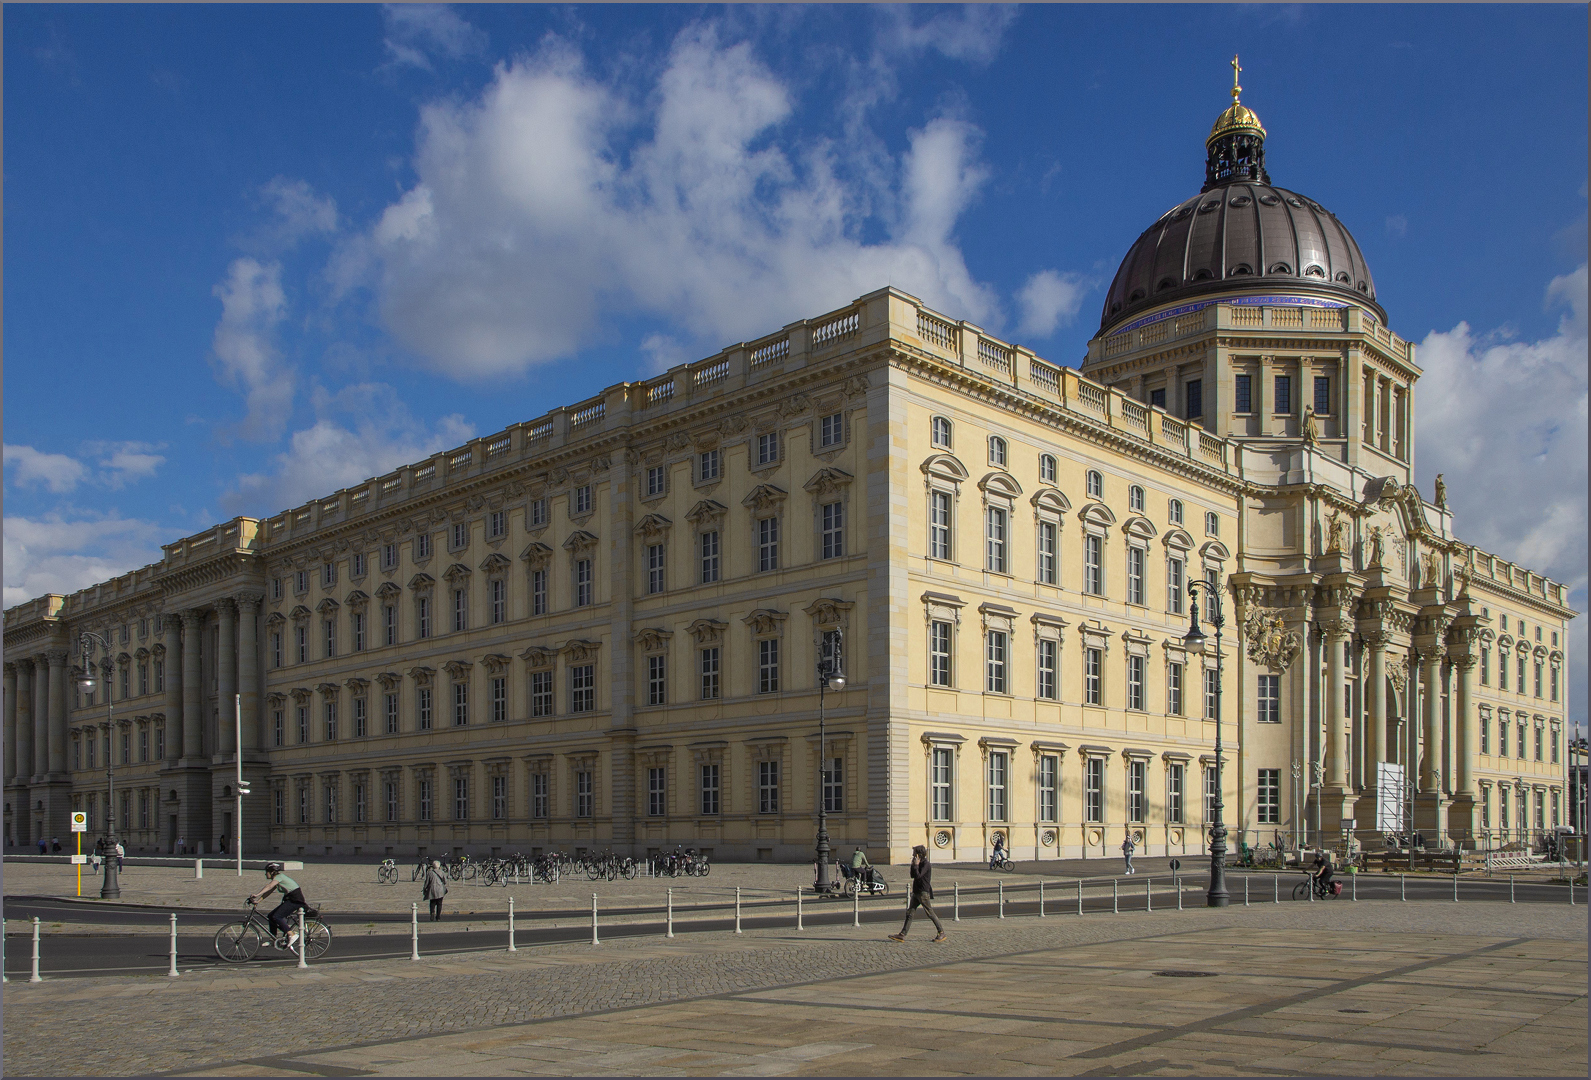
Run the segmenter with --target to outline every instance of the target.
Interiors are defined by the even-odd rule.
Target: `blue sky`
[[[1227,99],[1232,53],[1242,54],[1244,99],[1266,123],[1271,178],[1329,206],[1360,240],[1395,330],[1421,344],[1419,476],[1446,471],[1465,538],[1569,582],[1585,600],[1587,11],[1585,6],[634,7],[9,6],[5,10],[5,603],[78,587],[159,558],[158,545],[236,514],[265,515],[554,407],[821,312],[888,282],[1065,363],[1083,355],[1116,263],[1140,231],[1202,183],[1203,139]]]

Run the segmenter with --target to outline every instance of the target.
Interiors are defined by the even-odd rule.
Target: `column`
[[[215,745],[218,758],[223,761],[230,760],[234,754],[237,718],[234,711],[238,686],[236,650],[237,637],[236,628],[237,606],[231,598],[223,598],[217,601],[218,625],[218,648],[215,660],[217,669],[218,727]]]
[[[15,697],[15,750],[14,777],[17,783],[26,784],[32,776],[33,692],[33,665],[31,659],[22,659],[15,663],[16,678]],[[8,757],[12,751],[8,742]]]
[[[165,759],[167,768],[175,768],[182,756],[184,732],[184,700],[182,683],[185,651],[183,647],[180,618],[174,614],[161,615],[166,629],[165,682]]]
[[[47,752],[48,772],[65,778],[67,770],[67,667],[68,653],[64,648],[48,652],[49,672],[49,684]],[[104,690],[108,701],[112,692],[112,682],[108,677],[104,682]]]
[[[1453,698],[1453,728],[1456,744],[1453,751],[1455,767],[1452,790],[1455,796],[1474,797],[1473,759],[1478,743],[1475,714],[1471,704],[1472,674],[1476,659],[1472,653],[1454,657],[1453,663],[1456,671],[1456,686]]]
[[[258,617],[263,595],[255,593],[244,593],[237,596],[238,616],[238,679],[241,696],[241,751],[259,750],[259,665]]]
[[[197,760],[202,756],[203,728],[201,673],[201,643],[203,612],[196,609],[182,611],[183,664],[182,669],[183,735],[182,756],[185,760]]]
[[[1342,661],[1344,633],[1340,627],[1327,625],[1324,629],[1325,647],[1327,651],[1327,686],[1326,701],[1327,757],[1326,784],[1337,789],[1345,789],[1348,783],[1346,733],[1343,712],[1343,665]]]
[[[33,750],[32,774],[42,779],[48,771],[48,731],[49,681],[48,660],[46,654],[38,654],[33,659],[34,676],[32,722]]]
[[[1364,692],[1369,731],[1369,760],[1366,764],[1368,786],[1378,787],[1379,771],[1377,767],[1381,762],[1388,761],[1385,673],[1385,651],[1388,637],[1379,631],[1364,635],[1369,648],[1368,674],[1364,682]]]
[[[4,781],[8,786],[15,780],[17,772],[17,703],[16,699],[18,686],[17,669],[16,664],[7,662],[4,666],[4,712],[3,716],[4,766]]]
[[[1420,721],[1423,727],[1425,750],[1420,772],[1420,790],[1427,793],[1440,794],[1439,770],[1443,759],[1439,701],[1440,687],[1440,654],[1432,647],[1421,652],[1420,665],[1422,674],[1421,709]]]

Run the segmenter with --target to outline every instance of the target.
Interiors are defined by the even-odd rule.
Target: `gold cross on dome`
[[[1238,81],[1240,73],[1242,69],[1239,64],[1238,56],[1235,53],[1230,65],[1234,70],[1234,79],[1231,94],[1235,102],[1237,102],[1242,89]]]

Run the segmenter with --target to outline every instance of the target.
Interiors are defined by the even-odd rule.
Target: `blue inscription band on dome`
[[[1246,296],[1242,297],[1227,297],[1184,305],[1158,312],[1134,321],[1116,330],[1112,335],[1129,332],[1164,320],[1199,311],[1218,303],[1237,305],[1296,305],[1326,308],[1347,308],[1347,303],[1306,296]]]

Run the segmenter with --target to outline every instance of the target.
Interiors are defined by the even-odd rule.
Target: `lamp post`
[[[116,845],[114,789],[114,773],[115,727],[111,676],[107,673],[101,673],[105,689],[109,738],[106,756],[107,795],[106,818],[106,834],[103,841],[104,871],[100,899],[119,899],[120,894],[116,863]],[[95,642],[104,648],[108,660],[111,647],[110,639],[91,631],[80,631],[80,640],[83,662],[79,685],[86,692],[92,692],[96,686],[95,670],[91,658],[91,647]]]
[[[816,840],[817,870],[815,889],[819,895],[826,895],[831,887],[829,868],[831,847],[826,825],[826,791],[827,763],[825,696],[827,689],[843,690],[846,684],[842,662],[842,631],[835,629],[830,637],[826,634],[820,637],[817,670],[820,694],[819,724],[819,761],[817,793],[818,827]]]
[[[1216,658],[1214,696],[1216,732],[1215,745],[1216,782],[1214,796],[1214,819],[1212,824],[1210,849],[1211,861],[1207,907],[1227,907],[1230,901],[1225,879],[1226,831],[1222,816],[1223,804],[1221,717],[1222,656],[1221,639],[1224,622],[1220,593],[1215,585],[1203,579],[1194,579],[1187,582],[1190,599],[1190,628],[1182,640],[1191,649],[1202,648],[1206,638],[1199,625],[1197,597],[1199,589],[1204,591],[1212,625],[1215,629]]]

